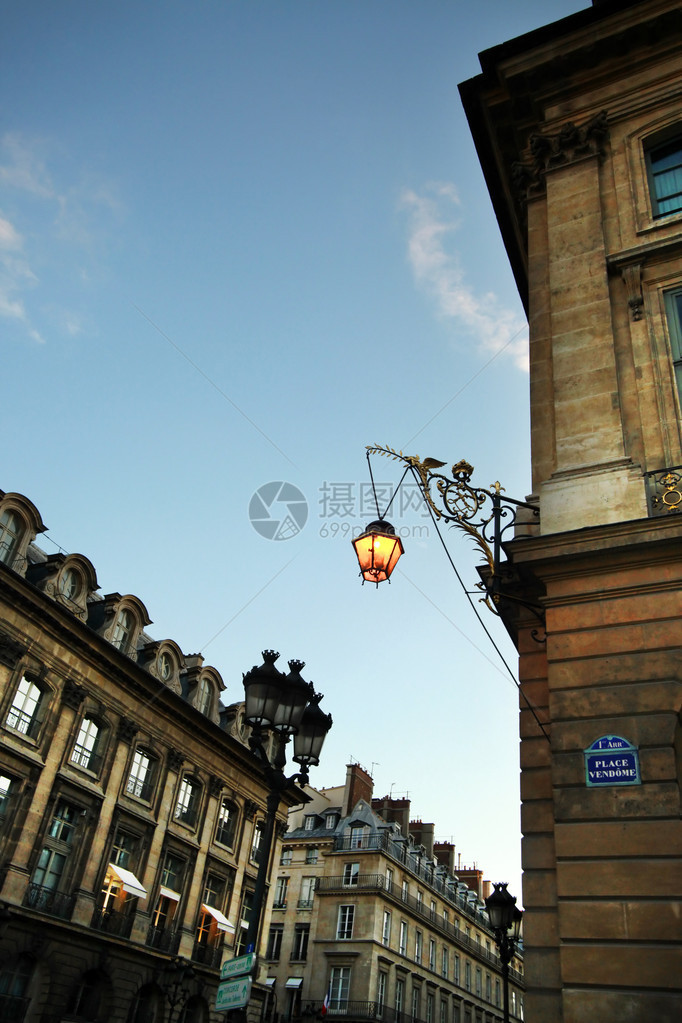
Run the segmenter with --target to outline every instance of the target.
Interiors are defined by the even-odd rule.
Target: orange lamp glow
[[[363,580],[376,583],[389,579],[400,557],[404,552],[401,540],[395,533],[394,527],[388,522],[384,520],[378,520],[369,524],[364,533],[352,541],[358,560]]]

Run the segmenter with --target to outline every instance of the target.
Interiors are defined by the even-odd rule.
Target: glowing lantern
[[[395,533],[394,527],[387,521],[380,519],[369,524],[364,533],[352,541],[359,562],[361,574],[364,580],[378,584],[382,581],[388,580],[400,557],[404,552],[401,540]]]

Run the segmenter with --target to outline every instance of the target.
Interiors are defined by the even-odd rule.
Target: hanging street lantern
[[[376,584],[389,579],[399,559],[404,552],[403,544],[390,523],[383,519],[379,519],[370,523],[363,534],[352,541],[358,560],[363,581],[372,582]]]

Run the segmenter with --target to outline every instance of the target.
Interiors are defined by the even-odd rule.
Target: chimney
[[[425,846],[426,854],[429,859],[432,859],[434,855],[434,838],[435,826],[431,823],[424,823],[420,820],[410,822],[409,826],[409,830],[413,837],[416,844]]]
[[[410,799],[394,799],[389,796],[372,799],[371,805],[373,810],[388,823],[394,822],[398,824],[403,834],[406,838],[409,832],[410,804]]]
[[[365,800],[369,805],[372,801],[373,779],[358,763],[347,765],[347,769],[342,810],[342,817],[347,816],[360,799]]]
[[[455,862],[455,844],[447,842],[439,842],[434,844],[433,848],[433,852],[439,863],[445,866],[450,874],[455,875],[457,874]]]

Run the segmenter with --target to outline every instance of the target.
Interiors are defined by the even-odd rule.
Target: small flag
[[[325,1016],[328,1010],[329,1004],[329,991],[326,992],[321,1011],[322,1016]]]

